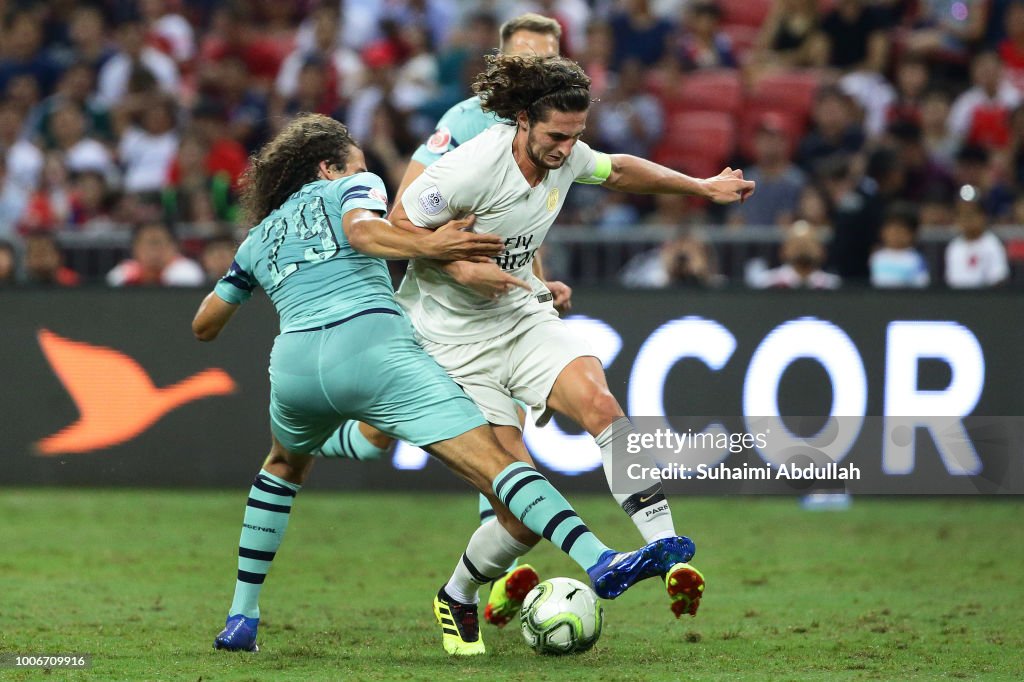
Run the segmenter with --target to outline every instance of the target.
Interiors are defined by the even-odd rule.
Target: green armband
[[[610,176],[612,169],[612,163],[609,155],[598,151],[592,151],[595,161],[595,165],[593,173],[589,176],[578,178],[574,181],[583,184],[603,184]]]

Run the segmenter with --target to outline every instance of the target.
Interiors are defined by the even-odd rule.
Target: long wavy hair
[[[478,75],[472,87],[479,96],[484,110],[493,112],[507,120],[514,120],[520,111],[525,111],[531,123],[546,119],[548,111],[552,109],[567,113],[586,111],[590,105],[590,79],[576,62],[562,57],[549,57],[498,55],[486,57],[487,65],[486,71]]]
[[[334,119],[320,114],[305,113],[297,116],[272,140],[250,157],[249,167],[242,179],[244,187],[241,201],[247,221],[253,225],[259,223],[270,213],[282,205],[289,197],[303,186],[317,178],[320,160],[343,168],[346,164],[350,148],[355,145],[345,125]]]

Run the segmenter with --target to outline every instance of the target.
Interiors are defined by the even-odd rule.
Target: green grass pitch
[[[677,528],[696,539],[696,562],[709,581],[699,617],[676,621],[656,580],[641,584],[615,602],[605,602],[606,629],[595,650],[577,657],[545,658],[528,651],[516,627],[485,630],[487,657],[452,661],[443,652],[429,604],[475,528],[474,495],[344,494],[305,492],[298,497],[288,534],[263,591],[259,655],[214,652],[210,643],[222,624],[233,588],[237,542],[246,489],[226,492],[6,490],[0,494],[0,653],[93,654],[93,666],[87,671],[0,670],[2,679],[191,680],[600,680],[839,680],[1024,679],[1024,507],[1019,500],[858,498],[848,512],[804,512],[793,498],[674,498]],[[573,496],[578,510],[606,542],[621,548],[637,544],[638,535],[608,496]],[[550,546],[540,546],[529,558],[544,576],[584,577],[577,567]]]

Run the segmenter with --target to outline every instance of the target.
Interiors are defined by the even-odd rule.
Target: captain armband
[[[597,185],[602,184],[610,177],[612,170],[612,162],[609,155],[591,149],[595,162],[594,170],[592,174],[588,176],[577,178],[575,182],[583,184],[592,184]]]

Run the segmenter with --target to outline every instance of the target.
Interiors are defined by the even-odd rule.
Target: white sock
[[[495,518],[479,526],[472,536],[464,553],[445,587],[445,592],[453,599],[462,603],[478,603],[478,587],[502,576],[512,561],[528,552],[532,548],[516,540]]]
[[[605,475],[614,498],[638,528],[646,543],[676,535],[670,508],[662,490],[660,482],[652,486],[643,480],[634,480],[624,474],[630,465],[639,464],[646,469],[653,469],[658,465],[646,452],[629,454],[626,447],[627,436],[636,431],[627,417],[619,417],[595,438],[601,452]]]

